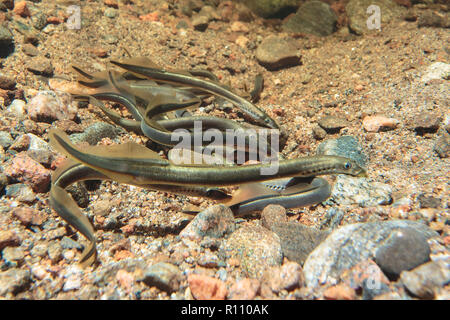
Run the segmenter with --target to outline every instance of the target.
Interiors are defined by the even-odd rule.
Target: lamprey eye
[[[347,170],[352,168],[352,164],[349,162],[347,162],[344,164],[344,168],[347,169]]]

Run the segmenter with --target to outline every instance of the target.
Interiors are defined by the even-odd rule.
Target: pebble
[[[291,32],[311,34],[318,36],[327,36],[336,31],[337,16],[328,4],[318,1],[308,1],[300,6],[296,14],[289,18],[283,25],[283,29]]]
[[[421,112],[411,117],[408,121],[408,126],[410,130],[415,130],[417,134],[422,135],[426,133],[433,133],[437,131],[439,127],[442,120],[439,114],[432,112]]]
[[[8,9],[10,10],[14,8],[14,0],[0,0],[0,10],[2,10],[6,11],[6,9]]]
[[[365,131],[370,132],[376,132],[392,130],[396,128],[399,123],[400,122],[396,119],[387,117],[379,115],[374,115],[376,116],[368,116],[364,118],[362,124]]]
[[[394,232],[401,228],[411,228],[422,234],[426,239],[439,235],[425,225],[414,221],[402,220],[350,224],[335,230],[308,256],[303,267],[306,281],[308,287],[314,287],[318,285],[327,283],[333,285],[337,284],[337,280],[343,271],[354,266],[360,262],[365,260],[374,258],[376,251],[385,244],[385,240]]]
[[[196,274],[189,274],[187,279],[188,281],[189,287],[194,298],[198,300],[224,300],[227,295],[227,290],[226,286],[224,282],[218,279],[204,275]]]
[[[4,171],[10,181],[24,182],[25,183],[30,184],[34,192],[47,192],[50,182],[51,174],[50,176],[50,171],[24,153],[19,153],[10,161],[6,164]]]
[[[35,201],[36,199],[36,195],[33,191],[33,190],[29,185],[21,183],[15,183],[17,184],[13,184],[6,186],[5,191],[5,195],[9,197],[13,198],[18,201],[26,203],[31,203]]]
[[[97,122],[88,127],[81,133],[77,133],[70,135],[70,140],[75,144],[82,142],[86,142],[91,145],[95,145],[104,138],[108,138],[113,139],[117,137],[121,129],[118,128],[110,124],[103,122]]]
[[[117,15],[117,10],[111,7],[107,8],[106,8],[104,12],[104,15],[109,18],[114,19]]]
[[[169,293],[176,291],[179,289],[181,281],[183,280],[183,276],[181,272],[178,267],[172,264],[163,262],[159,262],[146,269],[143,281],[149,286],[155,286],[160,289]]]
[[[437,139],[434,146],[433,150],[437,153],[440,158],[448,158],[450,155],[450,135],[447,133],[445,133]]]
[[[430,260],[430,248],[425,237],[420,233],[410,228],[404,228],[394,232],[386,239],[384,244],[378,248],[375,258],[376,262],[387,276],[392,279],[397,279],[401,272],[410,270]]]
[[[431,80],[442,79],[450,79],[450,64],[442,62],[436,62],[428,66],[423,75],[421,79],[422,83],[427,83],[431,81]]]
[[[60,120],[65,119],[74,120],[76,116],[77,112],[76,104],[70,94],[62,92],[48,91],[40,91],[27,103],[27,111],[31,119],[36,121],[51,122],[55,120]]]
[[[441,11],[442,12],[428,10],[423,12],[419,15],[418,22],[418,27],[429,27],[446,28],[450,28],[449,16]]]
[[[16,86],[16,82],[15,80],[0,73],[0,89],[9,90],[14,90],[15,86]]]
[[[205,15],[195,14],[197,15],[192,16],[191,21],[193,26],[195,30],[203,32],[204,31],[208,28],[209,21],[210,19]]]
[[[273,292],[278,293],[283,290],[291,291],[298,288],[304,286],[304,278],[303,271],[301,267],[298,263],[294,262],[288,262],[279,267],[274,267],[268,270],[264,275],[264,280],[270,287]]]
[[[25,254],[23,248],[19,247],[7,247],[2,250],[2,257],[5,261],[8,264],[16,266],[19,264],[20,265],[23,261],[25,257]]]
[[[229,290],[228,293],[227,299],[232,300],[253,300],[256,296],[260,288],[260,281],[256,279],[244,278],[234,283]]]
[[[228,206],[220,205],[215,205],[197,214],[193,220],[180,232],[180,237],[192,240],[199,240],[205,237],[220,238],[231,233],[235,230],[234,215]]]
[[[14,42],[14,38],[13,34],[6,26],[0,25],[0,45],[7,47],[12,45]]]
[[[276,224],[277,223],[283,223],[287,222],[286,209],[282,206],[280,205],[270,204],[264,208],[261,213],[261,220],[262,226],[263,226],[268,229],[270,229],[272,225]]]
[[[47,15],[43,12],[38,12],[35,14],[33,14],[32,19],[31,17],[33,27],[38,30],[42,30],[47,25],[48,19]]]
[[[343,175],[338,175],[332,189],[331,195],[329,199],[324,202],[330,204],[334,203],[344,205],[358,204],[361,207],[371,207],[379,205],[386,205],[392,203],[392,188],[390,185],[378,182],[370,182],[365,178],[359,178]]]
[[[27,135],[30,141],[29,146],[27,153],[33,159],[47,167],[49,167],[53,159],[53,154],[48,143],[42,139],[32,133],[28,133]]]
[[[67,249],[76,249],[80,250],[83,249],[83,246],[76,241],[66,236],[65,236],[61,239],[60,243],[61,247],[66,250]]]
[[[32,267],[31,270],[32,275],[39,280],[42,280],[50,277],[50,273],[47,272],[43,266],[38,265]]]
[[[320,119],[318,123],[320,127],[324,129],[326,132],[330,134],[337,133],[343,128],[348,126],[349,124],[347,120],[339,117],[333,116],[326,116],[321,119]]]
[[[260,16],[266,18],[273,16],[282,11],[290,8],[298,6],[298,1],[294,0],[268,0],[264,1],[258,0],[242,0],[241,2],[255,13]]]
[[[417,297],[424,299],[430,299],[435,298],[436,290],[450,282],[450,262],[449,259],[445,260],[432,261],[422,265],[410,271],[403,271],[400,276],[400,281],[410,293]]]
[[[14,140],[11,136],[9,132],[4,131],[0,131],[0,145],[2,148],[7,149],[13,144]]]
[[[62,252],[63,254],[63,249],[59,241],[53,241],[48,245],[47,252],[48,256],[53,264],[55,264],[60,261],[63,257]]]
[[[255,56],[258,62],[267,69],[272,71],[301,64],[301,56],[298,51],[295,45],[281,37],[275,36],[272,35],[264,39],[261,43],[256,50]]]
[[[323,293],[324,298],[330,300],[355,300],[356,298],[356,293],[354,289],[350,287],[345,284],[340,284],[333,286],[326,289]]]
[[[311,227],[306,226],[296,222],[279,222],[272,225],[270,228],[279,238],[281,243],[281,249],[284,257],[288,258],[289,260],[297,262],[298,264],[303,265],[306,259],[311,252],[327,237],[329,233],[325,231],[321,231]]]
[[[433,197],[434,196],[427,196],[424,194],[420,194],[417,198],[420,208],[437,208],[441,207],[441,199]]]
[[[370,259],[359,262],[352,268],[343,271],[340,277],[342,283],[344,283],[348,286],[356,291],[362,291],[362,300],[371,300],[378,296],[386,293],[390,291],[389,285],[390,281],[385,275],[376,263],[373,260]]]
[[[0,192],[4,192],[3,191],[8,184],[8,179],[6,175],[2,173],[0,173]],[[0,147],[0,162],[3,162],[4,160],[4,151],[2,147]]]
[[[21,134],[23,135],[19,135],[14,142],[9,148],[11,150],[13,150],[19,152],[28,149],[30,142],[30,138],[25,134]]]
[[[31,282],[31,274],[29,270],[25,270],[13,268],[4,272],[0,272],[0,296],[3,296],[9,293],[14,294],[20,293],[28,288]]]
[[[340,226],[341,223],[345,215],[345,212],[335,207],[332,207],[327,210],[325,214],[325,218],[322,224],[321,225],[321,229],[327,228],[329,230],[333,230]]]
[[[35,225],[42,225],[46,218],[41,212],[41,211],[28,207],[21,207],[19,208],[14,208],[12,211],[12,215],[18,219],[20,222],[26,226]]]
[[[14,99],[8,107],[7,110],[13,114],[17,119],[24,119],[26,114],[26,102],[22,100],[18,99]]]
[[[134,280],[134,275],[131,273],[126,271],[126,270],[120,269],[116,274],[116,279],[120,286],[128,293],[131,291]]]
[[[380,30],[374,29],[369,29],[367,25],[368,17],[367,8],[372,5],[376,5],[380,8],[381,16],[381,22],[380,29],[386,24],[396,17],[404,16],[405,8],[399,6],[392,0],[350,0],[347,4],[345,8],[349,21],[349,26],[350,30],[358,35],[379,31]]]
[[[45,58],[38,56],[31,58],[31,59],[27,64],[26,66],[29,71],[37,75],[41,75],[43,76],[50,77],[53,75],[54,69],[50,59]]]
[[[315,125],[312,129],[313,137],[317,140],[322,140],[326,137],[327,133],[323,128],[318,125]]]
[[[319,144],[317,151],[317,155],[333,155],[345,157],[349,158],[357,162],[361,167],[365,167],[367,163],[367,157],[364,153],[363,149],[356,138],[353,136],[343,136],[336,139],[329,139]]]
[[[65,119],[61,120],[58,120],[53,123],[54,126],[59,129],[62,130],[68,134],[77,133],[81,133],[84,131],[81,125],[71,120]]]
[[[31,15],[29,9],[28,9],[26,1],[18,1],[20,2],[15,2],[13,12],[15,14],[25,18],[30,16]]]
[[[20,245],[21,241],[21,240],[15,232],[10,230],[4,231],[5,230],[0,230],[0,250],[1,250],[6,247],[16,246]]]
[[[273,266],[277,266],[281,265],[283,254],[279,237],[274,233],[261,226],[245,224],[230,235],[228,239],[224,240],[218,251],[228,258],[234,258],[238,259],[243,270],[249,276],[255,278],[260,278],[265,270]]]

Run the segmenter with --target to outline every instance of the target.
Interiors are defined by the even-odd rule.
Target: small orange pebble
[[[104,0],[104,4],[109,7],[116,8],[117,10],[118,6],[118,2],[115,0]]]
[[[240,263],[239,259],[235,258],[229,258],[227,262],[227,264],[231,267],[236,267],[240,265]]]
[[[159,21],[159,15],[157,11],[144,15],[139,16],[139,19],[143,21],[151,21],[149,22]]]
[[[94,48],[90,49],[90,52],[98,57],[103,58],[107,57],[108,56],[108,52],[105,49],[101,48]]]
[[[134,275],[131,273],[130,273],[123,269],[121,269],[117,271],[116,275],[116,279],[122,288],[128,293],[131,291],[132,285],[134,281]]]
[[[444,242],[444,243],[446,246],[450,244],[450,236],[446,236],[446,238],[445,236],[443,240]]]
[[[128,258],[132,258],[134,256],[133,253],[127,250],[117,250],[114,255],[114,259],[118,261],[121,260]]]
[[[285,114],[285,110],[283,108],[279,107],[278,108],[274,108],[272,111],[275,115],[280,116],[284,116]]]
[[[412,157],[411,155],[411,160],[413,163],[417,163],[419,161],[419,157],[418,157],[414,155]]]
[[[60,166],[66,159],[66,157],[62,156],[59,157],[53,160],[50,166],[51,169],[54,170]]]
[[[364,88],[364,86],[360,84],[359,84],[355,86],[355,90],[358,91],[362,91]]]
[[[47,18],[47,23],[52,24],[60,24],[64,22],[64,19],[60,17],[52,16],[51,16]]]
[[[123,233],[128,235],[134,233],[135,225],[134,223],[129,223],[131,224],[128,224],[120,228]]]
[[[329,288],[324,291],[323,295],[325,299],[334,300],[352,300],[356,299],[356,295],[355,290],[345,284],[340,284]]]
[[[31,14],[30,13],[29,9],[28,9],[26,1],[18,1],[20,2],[16,2],[14,6],[13,13],[22,17],[30,17]]]

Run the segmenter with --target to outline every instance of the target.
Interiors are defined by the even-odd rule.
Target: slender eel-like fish
[[[266,180],[271,178],[259,174],[259,169],[265,165],[252,165],[236,167],[178,166],[172,164],[167,160],[162,159],[154,152],[138,144],[128,143],[122,145],[89,147],[82,151],[72,145],[68,138],[62,131],[56,129],[49,132],[51,144],[70,159],[53,174],[50,196],[51,205],[59,215],[80,232],[89,240],[89,245],[84,251],[80,262],[84,265],[89,265],[96,259],[95,238],[93,227],[64,188],[77,181],[95,179],[112,180],[149,189],[192,195],[198,195],[212,199],[223,200],[238,214],[244,214],[251,211],[260,210],[269,203],[279,203],[288,207],[296,207],[321,202],[329,196],[329,186],[325,179],[312,177],[320,174],[341,173],[360,176],[366,172],[353,161],[345,158],[329,156],[310,157],[283,161],[280,167],[282,173],[274,176],[275,177],[299,175],[294,182],[284,181],[263,182],[266,184],[255,184],[250,182]],[[219,189],[204,186],[225,186],[234,184],[244,184],[232,198]],[[279,186],[273,191],[269,186]]]
[[[172,72],[155,68],[153,63],[151,63],[148,59],[142,58],[139,59],[135,58],[121,62],[115,61],[111,61],[112,64],[116,65],[136,74],[156,80],[170,83],[181,84],[195,88],[201,89],[214,95],[219,96],[229,101],[233,104],[238,107],[261,125],[273,129],[279,129],[278,124],[262,110],[247,100],[231,91],[224,86],[214,81],[203,79],[180,73]]]

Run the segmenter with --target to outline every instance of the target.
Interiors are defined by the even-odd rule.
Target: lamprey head
[[[357,162],[351,159],[343,157],[332,157],[334,158],[333,162],[334,162],[335,173],[347,174],[350,175],[358,177],[367,177],[367,173],[365,169],[359,165],[358,166]]]

